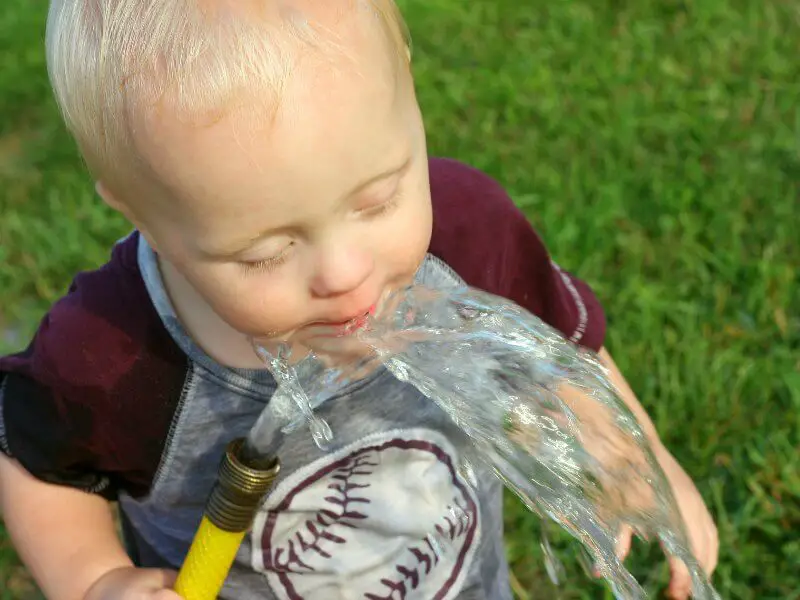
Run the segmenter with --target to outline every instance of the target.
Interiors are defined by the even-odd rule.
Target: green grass
[[[656,422],[668,446],[696,480],[720,527],[721,555],[715,582],[724,598],[800,599],[800,295],[797,271],[800,266],[800,7],[786,0],[558,0],[536,3],[513,0],[402,0],[414,35],[416,69],[432,154],[456,156],[503,181],[543,235],[556,259],[592,283],[606,307],[610,324],[608,346]],[[110,244],[127,231],[124,223],[99,204],[49,96],[41,45],[45,10],[42,2],[6,0],[0,23],[0,76],[0,343],[7,349],[20,347],[49,303],[61,294],[75,271],[104,262]],[[509,498],[508,549],[516,576],[532,597],[605,598],[609,593],[582,574],[573,545],[557,534],[553,542],[566,567],[566,582],[558,589],[548,583],[539,548],[540,526]],[[658,550],[639,545],[631,562],[633,571],[655,593],[667,578]],[[0,598],[23,598],[25,586],[8,543],[0,542]]]

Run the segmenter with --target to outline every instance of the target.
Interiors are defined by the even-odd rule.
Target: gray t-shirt
[[[315,445],[307,428],[301,428],[288,435],[279,451],[282,470],[240,549],[221,596],[230,600],[368,599],[511,599],[508,570],[504,555],[501,483],[484,467],[467,468],[459,450],[461,437],[447,416],[414,388],[381,370],[323,404],[317,412],[334,430],[334,442],[324,452]],[[140,237],[138,264],[152,301],[171,336],[189,358],[189,371],[159,468],[148,495],[138,498],[122,493],[120,503],[128,533],[135,538],[139,552],[156,554],[145,562],[180,565],[195,532],[227,442],[245,436],[276,390],[268,371],[229,369],[215,362],[194,343],[182,327],[167,296],[153,251]],[[461,281],[446,264],[429,255],[417,275],[417,281],[433,287],[458,285]]]

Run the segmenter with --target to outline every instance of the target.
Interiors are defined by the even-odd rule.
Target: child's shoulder
[[[587,284],[559,266],[552,258],[541,238],[502,186],[493,178],[477,169],[451,159],[431,158],[429,166],[434,222],[430,252],[444,261],[469,285],[512,300],[536,315],[575,342],[596,350],[603,345],[606,323],[604,313],[595,295]]]
[[[59,385],[108,388],[114,386],[136,362],[154,354],[160,360],[173,360],[175,349],[152,304],[140,273],[137,258],[138,232],[115,244],[108,262],[96,269],[79,273],[73,280],[66,294],[52,306],[41,322],[35,336],[27,350],[17,355],[0,359],[0,370],[4,371],[14,364],[24,362],[27,357],[35,355],[35,363],[29,365],[27,370],[36,369],[38,378],[50,383],[58,381]]]
[[[78,274],[63,297],[54,304],[42,320],[28,348],[14,355],[0,357],[0,442],[3,450],[19,459],[34,474],[87,489],[104,489],[109,481],[98,473],[118,471],[121,463],[134,465],[129,471],[143,474],[158,461],[160,448],[156,442],[168,426],[185,381],[188,360],[165,330],[152,304],[139,271],[137,257],[138,233],[115,245],[109,261],[98,269]],[[72,479],[76,463],[93,472]],[[128,485],[145,489],[146,481],[131,481]],[[118,435],[120,427],[125,429],[126,435]]]
[[[484,172],[456,160],[444,158],[431,158],[429,164],[430,183],[433,211],[433,229],[431,252],[446,261],[470,284],[503,295],[508,273],[505,263],[510,249],[524,237],[531,255],[527,257],[531,262],[547,263],[549,259],[545,246],[525,216],[499,182]]]
[[[516,219],[524,217],[501,184],[485,172],[457,160],[443,157],[430,157],[429,162],[429,175],[435,215],[448,222],[440,224],[446,226],[472,220],[476,216],[498,215],[507,219]]]

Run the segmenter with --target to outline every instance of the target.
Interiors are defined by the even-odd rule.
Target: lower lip
[[[311,325],[311,327],[323,329],[331,331],[326,335],[333,337],[345,336],[353,333],[365,327],[368,322],[369,317],[375,314],[377,308],[374,304],[367,312],[360,316],[344,322],[336,323],[316,323]]]
[[[352,332],[361,329],[365,327],[368,321],[369,313],[350,321],[344,325],[345,330]]]

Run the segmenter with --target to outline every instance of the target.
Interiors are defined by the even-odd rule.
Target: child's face
[[[409,72],[395,68],[384,38],[372,28],[361,28],[348,33],[353,59],[337,58],[324,64],[312,56],[301,62],[282,93],[277,116],[266,125],[258,125],[258,115],[240,109],[209,126],[200,127],[181,122],[164,110],[142,121],[136,138],[151,174],[153,194],[127,211],[155,246],[163,260],[169,261],[227,324],[247,335],[278,337],[312,331],[311,323],[340,323],[367,313],[385,292],[409,283],[428,250],[432,221],[424,129]],[[257,102],[242,97],[241,106],[259,106]]]

